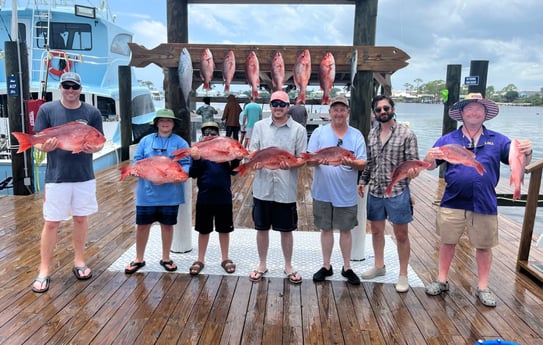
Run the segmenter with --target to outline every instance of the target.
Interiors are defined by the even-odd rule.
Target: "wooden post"
[[[119,82],[119,89],[121,129],[121,161],[125,161],[129,159],[130,153],[130,145],[132,141],[132,96],[131,87],[132,83],[131,76],[131,66],[118,66]]]
[[[185,203],[180,205],[178,214],[177,223],[174,229],[174,233],[171,251],[181,253],[192,251],[192,178],[184,183],[184,193]],[[174,68],[169,68],[167,73],[166,108],[173,110],[176,115],[181,121],[181,125],[176,132],[190,144],[191,142],[191,126],[189,105],[184,103],[184,98],[181,93],[179,85],[177,66]],[[187,0],[167,0],[167,36],[168,43],[188,43],[188,7]]]
[[[478,85],[468,85],[468,93],[481,93],[483,97],[485,97],[486,91],[487,78],[488,68],[488,60],[472,60],[470,66],[470,76],[477,76],[479,80]]]
[[[6,76],[11,76],[15,77],[17,83],[18,91],[17,95],[10,96],[8,91],[7,101],[10,132],[28,132],[26,125],[26,113],[23,101],[29,99],[29,85],[28,62],[27,49],[25,43],[19,43],[19,48],[17,42],[11,41],[5,42],[5,60]],[[11,150],[11,161],[13,181],[13,191],[14,195],[28,195],[34,193],[34,182],[32,149],[27,150],[17,155],[18,143],[14,136],[11,136],[11,144],[16,147]],[[21,54],[20,59],[21,71],[19,68],[19,53]]]
[[[371,107],[371,103],[373,95],[373,71],[357,71],[355,78],[351,87],[351,104],[350,125],[360,130],[367,140],[370,129]],[[355,19],[353,39],[353,45],[375,45],[376,24],[378,0],[356,0],[355,11]],[[352,236],[352,241],[351,260],[365,260],[366,218],[366,202],[367,198],[358,198],[358,212],[359,224],[353,229]],[[358,59],[363,59],[366,54],[364,51],[358,51]]]
[[[447,65],[446,87],[448,91],[448,100],[444,104],[442,135],[444,135],[453,131],[456,130],[458,125],[456,120],[454,120],[448,116],[450,106],[451,106],[459,100],[460,87],[461,73],[461,65],[456,64],[454,65]],[[439,176],[442,179],[444,175],[444,165],[440,165]]]

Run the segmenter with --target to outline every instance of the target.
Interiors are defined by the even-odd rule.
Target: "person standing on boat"
[[[157,185],[148,180],[140,178],[136,187],[136,258],[125,267],[125,274],[132,274],[145,266],[144,255],[152,224],[156,222],[160,223],[162,244],[162,258],[159,263],[167,271],[177,271],[177,266],[170,258],[170,253],[173,237],[174,227],[177,223],[179,205],[185,203],[184,192],[184,183],[166,183]],[[145,158],[162,155],[173,158],[172,152],[189,146],[185,140],[173,132],[174,128],[179,125],[180,121],[170,109],[159,109],[152,122],[157,131],[142,138],[137,147],[134,157],[134,163]],[[187,157],[178,161],[187,173],[190,168],[191,158]]]
[[[238,103],[234,95],[230,94],[227,98],[227,102],[222,115],[221,121],[225,121],[226,129],[226,136],[231,137],[236,140],[239,140],[240,120],[239,122],[240,114],[242,111],[241,107]]]
[[[83,151],[75,154],[58,148],[59,143],[57,138],[51,138],[42,144],[35,144],[36,149],[47,153],[47,162],[43,210],[43,216],[45,220],[41,236],[41,261],[38,275],[32,285],[32,291],[42,293],[48,291],[50,284],[50,269],[55,245],[57,241],[60,222],[71,217],[73,221],[73,231],[74,265],[72,272],[78,280],[86,280],[92,278],[92,270],[85,264],[84,250],[88,228],[88,216],[96,212],[98,208],[96,197],[96,181],[93,168],[93,153],[100,151],[103,145],[85,147]],[[59,87],[62,99],[43,104],[38,112],[34,130],[39,132],[51,127],[59,126],[72,121],[83,121],[103,133],[102,115],[96,107],[80,101],[82,86],[80,75],[71,71],[61,75]]]
[[[254,124],[258,121],[262,119],[262,108],[258,105],[252,96],[250,101],[245,107],[241,114],[242,118],[242,128],[245,127],[246,131],[244,138],[244,142],[242,143],[245,148],[249,147],[253,130]]]
[[[408,178],[400,180],[393,188],[390,196],[385,196],[385,190],[391,182],[391,174],[395,167],[406,160],[419,160],[417,138],[413,131],[395,120],[395,111],[394,102],[389,96],[379,95],[372,100],[372,108],[379,126],[371,129],[368,138],[369,147],[367,165],[360,178],[359,193],[363,197],[365,190],[365,185],[368,185],[367,218],[371,223],[372,241],[375,259],[374,267],[360,275],[364,279],[372,279],[386,274],[384,259],[385,236],[384,238],[385,224],[387,219],[391,222],[396,240],[400,267],[399,277],[395,287],[397,292],[407,292],[409,288],[407,273],[410,253],[410,244],[408,234],[408,225],[413,219],[413,214],[409,186],[409,180],[419,175],[413,168],[408,173]]]
[[[205,257],[211,233],[215,223],[215,229],[218,234],[222,260],[221,266],[228,275],[235,272],[236,266],[229,257],[229,251],[230,233],[234,231],[233,220],[233,207],[231,187],[231,175],[237,174],[232,170],[239,166],[240,160],[236,159],[228,162],[218,163],[205,159],[201,159],[198,147],[193,146],[191,150],[192,164],[189,172],[189,176],[197,179],[198,191],[195,210],[195,229],[198,233],[198,259],[190,266],[189,273],[195,275],[199,274],[205,265]],[[219,125],[215,122],[208,122],[203,124],[201,129],[203,140],[209,140],[219,136]]]
[[[366,149],[365,140],[361,132],[348,124],[350,109],[348,99],[342,95],[331,99],[329,111],[330,115],[330,123],[315,129],[310,137],[308,145],[308,151],[313,152],[329,147],[338,146],[353,152],[356,159],[344,158],[340,166],[329,166],[326,160],[313,163],[307,162],[308,166],[314,166],[312,190],[314,223],[321,231],[321,243],[323,258],[323,267],[313,275],[313,281],[324,281],[326,277],[333,275],[333,269],[330,262],[334,241],[333,229],[338,229],[340,234],[339,241],[343,259],[343,267],[340,274],[346,278],[350,284],[359,285],[360,279],[351,268],[350,262],[351,258],[352,240],[351,230],[357,225],[358,201],[357,188],[358,172],[364,169],[366,162]]]
[[[256,269],[250,273],[249,279],[254,282],[260,281],[268,271],[267,264],[267,256],[269,245],[269,228],[280,232],[282,250],[285,263],[284,271],[290,283],[297,284],[302,282],[302,276],[294,270],[292,265],[293,243],[293,231],[297,229],[298,218],[296,205],[298,178],[298,168],[306,163],[300,158],[294,166],[283,162],[278,170],[272,170],[262,167],[259,162],[255,166],[255,175],[253,183],[253,219],[257,233],[256,239],[259,258],[259,263]],[[287,113],[290,104],[288,95],[282,91],[275,91],[270,98],[271,116],[256,122],[253,131],[249,151],[254,151],[273,146],[286,150],[298,157],[307,150],[307,133],[304,127],[290,118]]]
[[[475,254],[477,263],[478,283],[476,293],[483,306],[496,307],[495,296],[488,287],[488,281],[492,260],[492,248],[498,244],[497,203],[495,188],[499,180],[500,162],[508,165],[511,140],[502,134],[487,129],[482,123],[498,115],[499,109],[495,102],[483,98],[480,93],[471,93],[450,108],[449,115],[454,120],[464,122],[460,128],[439,138],[424,158],[432,165],[427,169],[431,170],[445,162],[442,151],[438,147],[448,144],[459,144],[476,154],[476,160],[483,165],[485,172],[481,175],[472,167],[461,164],[446,164],[445,176],[446,187],[436,217],[436,231],[440,238],[438,276],[436,280],[426,286],[425,290],[428,295],[436,296],[449,289],[447,278],[450,266],[455,254],[455,248],[463,233],[466,231],[471,245],[476,248]],[[527,163],[532,159],[532,145],[529,140],[520,140],[520,153],[526,155]]]
[[[203,98],[204,105],[199,107],[196,111],[196,115],[197,114],[202,116],[202,124],[208,122],[215,121],[214,119],[214,115],[219,113],[218,112],[213,106],[210,105],[211,98],[207,96]]]

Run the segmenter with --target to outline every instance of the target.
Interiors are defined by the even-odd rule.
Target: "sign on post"
[[[11,75],[11,76],[8,77],[8,95],[11,96],[17,97],[19,94],[19,89],[17,80],[16,76]]]
[[[465,81],[464,84],[468,86],[475,86],[479,85],[479,76],[467,76],[469,77],[465,77]]]

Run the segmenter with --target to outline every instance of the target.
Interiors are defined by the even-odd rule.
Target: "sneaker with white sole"
[[[369,270],[366,271],[361,274],[361,278],[364,279],[372,279],[378,276],[384,276],[386,273],[386,266],[383,266],[383,268],[378,268],[374,266]]]
[[[400,275],[395,288],[396,288],[396,291],[400,293],[406,292],[409,290],[408,277],[404,275]]]

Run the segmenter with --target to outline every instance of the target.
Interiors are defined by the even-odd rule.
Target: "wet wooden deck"
[[[30,285],[37,272],[42,221],[41,211],[42,195],[20,196],[0,196],[0,261],[0,344],[333,344],[472,344],[479,339],[501,338],[525,344],[543,344],[543,288],[516,271],[515,266],[521,226],[503,217],[499,220],[501,244],[495,249],[490,284],[497,296],[497,308],[483,307],[474,295],[476,284],[476,267],[472,251],[464,241],[459,245],[450,275],[451,292],[438,297],[428,297],[422,287],[413,288],[406,294],[397,294],[393,285],[365,282],[356,287],[337,280],[314,284],[308,276],[300,286],[294,286],[279,278],[268,278],[254,285],[244,277],[205,275],[193,278],[183,272],[175,274],[150,272],[130,276],[107,270],[110,265],[134,244],[134,180],[121,182],[116,167],[97,174],[100,211],[91,217],[87,249],[88,265],[93,269],[94,277],[89,281],[77,281],[72,274],[71,223],[66,221],[61,227],[53,265],[51,288],[45,295],[31,292]],[[425,284],[434,279],[437,268],[437,238],[434,232],[435,210],[433,203],[439,183],[434,176],[424,173],[412,183],[415,206],[415,219],[410,228],[412,251],[410,264]],[[234,180],[236,226],[251,228],[250,205],[251,175]],[[299,193],[300,231],[313,231],[310,190],[311,174],[305,167],[301,175]],[[541,250],[531,250],[534,260],[543,261]],[[315,268],[322,259],[315,257]]]

